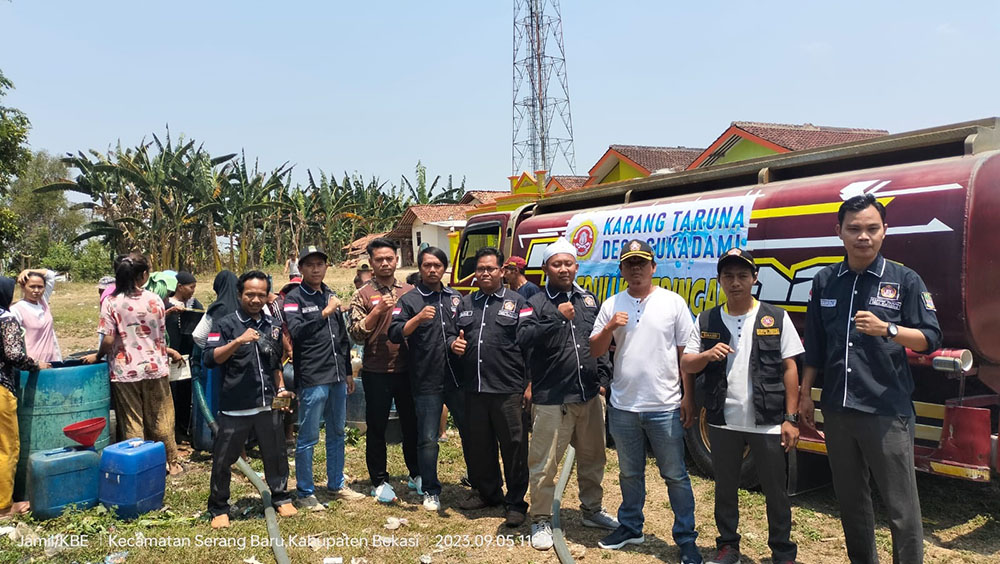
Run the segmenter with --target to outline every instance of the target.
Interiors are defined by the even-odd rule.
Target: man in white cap
[[[579,493],[584,526],[615,530],[620,524],[602,508],[605,456],[605,404],[602,396],[609,385],[610,365],[606,354],[597,358],[591,357],[589,339],[598,310],[598,303],[594,296],[575,283],[577,271],[576,250],[567,240],[561,238],[544,249],[543,262],[547,283],[543,290],[527,300],[533,312],[525,318],[517,342],[527,352],[531,382],[525,396],[525,401],[533,403],[533,424],[528,453],[531,529],[531,545],[538,550],[546,550],[553,544],[550,520],[558,465],[570,443],[576,450]]]

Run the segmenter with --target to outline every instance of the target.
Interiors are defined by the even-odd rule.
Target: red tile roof
[[[808,123],[800,125],[752,122],[737,122],[731,123],[735,127],[785,148],[794,151],[865,140],[890,134],[887,130],[816,126]]]
[[[651,173],[664,169],[668,169],[678,171],[686,169],[705,149],[681,147],[661,147],[626,145],[611,145],[610,148],[645,168]]]
[[[357,255],[364,252],[367,246],[373,239],[385,236],[388,232],[381,232],[379,233],[373,233],[362,237],[343,247],[344,250],[349,250],[349,255]]]
[[[467,191],[459,203],[462,204],[471,204],[475,202],[486,204],[494,203],[497,197],[509,194],[509,191],[494,191],[473,190]]]
[[[583,187],[584,183],[588,180],[588,176],[555,175],[549,178],[549,183],[556,182],[565,190],[574,190]]]
[[[403,223],[411,213],[418,219],[426,223],[438,221],[446,221],[450,219],[457,220],[464,220],[466,211],[475,207],[474,205],[451,204],[439,204],[435,205],[415,205],[410,207],[404,215],[400,223]],[[412,218],[409,222],[412,224]]]

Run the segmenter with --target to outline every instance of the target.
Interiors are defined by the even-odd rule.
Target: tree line
[[[398,184],[357,173],[345,173],[340,180],[321,171],[306,170],[305,183],[292,182],[293,167],[287,162],[271,170],[263,170],[242,151],[213,156],[194,140],[155,135],[132,147],[119,144],[105,151],[84,150],[56,159],[43,152],[33,154],[25,149],[29,122],[21,112],[0,106],[0,126],[6,120],[18,126],[17,135],[0,140],[0,199],[4,205],[0,214],[0,239],[3,243],[3,269],[12,270],[28,264],[55,267],[82,257],[104,256],[105,270],[112,254],[137,250],[148,254],[154,269],[219,270],[226,267],[236,271],[281,262],[287,254],[306,244],[321,244],[334,260],[344,255],[342,248],[363,235],[391,230],[410,205],[458,202],[465,193],[465,179],[455,186],[450,175],[445,182],[439,174],[428,184],[426,167],[418,160],[413,183],[404,174]],[[65,196],[68,191],[83,195],[83,201],[72,205]],[[0,73],[0,98],[12,86]],[[81,266],[85,279],[101,269]]]

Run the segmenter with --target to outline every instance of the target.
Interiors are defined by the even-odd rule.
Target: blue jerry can
[[[130,439],[106,447],[101,454],[98,496],[100,503],[113,510],[119,518],[130,519],[142,514],[162,507],[166,480],[166,459],[165,448],[162,442],[146,441],[139,439]]]
[[[61,515],[64,509],[72,505],[82,509],[94,507],[98,500],[98,484],[100,456],[93,448],[77,447],[64,447],[31,454],[28,461],[28,478],[27,482],[28,496],[34,518],[41,520],[48,519]]]

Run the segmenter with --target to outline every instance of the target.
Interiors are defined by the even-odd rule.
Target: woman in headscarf
[[[53,317],[48,304],[54,289],[55,274],[52,270],[38,269],[21,271],[16,280],[22,291],[22,299],[11,306],[10,310],[24,330],[24,340],[30,357],[36,360],[50,363],[63,361],[54,329]]]
[[[181,354],[167,346],[165,318],[162,300],[155,294],[143,288],[149,277],[149,266],[145,257],[138,253],[132,253],[123,260],[116,271],[116,290],[102,305],[99,333],[104,336],[99,355],[108,354],[115,411],[122,438],[140,438],[164,442],[169,474],[177,475],[184,470],[177,462],[177,448],[174,433],[174,411],[168,376],[168,362],[182,362]]]
[[[166,325],[169,346],[180,353],[184,359],[184,364],[170,364],[170,384],[175,410],[175,428],[179,435],[189,435],[192,400],[190,358],[194,347],[193,332],[204,315],[204,307],[194,296],[197,284],[195,277],[189,272],[181,271],[176,274],[176,287],[172,294],[167,298]]]
[[[234,273],[228,270],[223,270],[217,274],[213,283],[213,289],[216,295],[216,299],[209,307],[194,331],[192,336],[195,343],[202,349],[206,346],[213,319],[219,319],[235,311],[241,305],[237,286],[238,278]]]
[[[2,343],[0,350],[0,519],[28,511],[28,502],[21,502],[14,504],[12,498],[14,478],[20,450],[15,391],[20,370],[35,371],[49,366],[47,362],[37,363],[28,356],[19,324],[9,311],[15,287],[15,281],[7,277],[0,277],[0,339]]]

